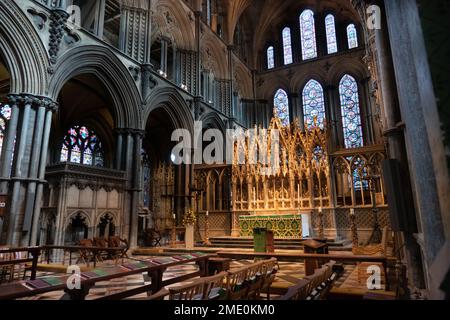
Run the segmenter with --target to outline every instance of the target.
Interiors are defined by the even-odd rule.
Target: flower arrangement
[[[185,226],[190,225],[194,225],[196,223],[196,219],[197,219],[195,214],[193,210],[191,209],[189,209],[185,214],[183,218],[183,225]]]

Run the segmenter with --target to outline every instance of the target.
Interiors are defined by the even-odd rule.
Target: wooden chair
[[[249,269],[248,267],[244,267],[237,270],[228,272],[227,283],[227,288],[228,296],[227,300],[239,300],[247,297],[248,290],[248,286],[246,281]]]
[[[129,244],[127,240],[126,239],[122,239],[118,236],[110,236],[108,239],[108,244],[109,248],[116,248],[120,249],[115,253],[111,253],[111,257],[115,260],[115,264],[117,264],[118,260],[121,259],[123,264],[124,259],[128,257],[127,253],[129,249]]]
[[[93,240],[93,246],[96,247],[104,248],[108,248],[108,241],[106,238],[98,237],[94,237]],[[103,262],[104,260],[104,258],[108,258],[109,256],[109,251],[95,250],[94,254],[95,260],[96,258],[98,262]]]
[[[146,243],[152,247],[161,246],[162,235],[161,234],[159,231],[153,228],[151,229],[146,229],[145,233],[146,235]]]
[[[204,281],[200,280],[195,280],[194,282],[189,284],[169,289],[169,300],[185,300],[189,301],[196,300],[202,300],[203,298],[204,285],[205,285]]]
[[[227,283],[226,281],[228,274],[227,272],[222,272],[213,276],[202,278],[203,283],[204,281],[204,285],[203,300],[221,300],[227,297]]]
[[[284,295],[278,298],[278,300],[306,300],[310,293],[311,288],[311,284],[309,280],[302,279],[298,284],[294,286],[289,288],[287,293]]]
[[[275,258],[271,258],[271,259],[267,261],[263,264],[263,268],[262,273],[263,271],[264,278],[261,290],[260,292],[265,292],[267,296],[267,300],[270,300],[270,289],[272,284],[276,277],[276,273],[277,273],[279,269],[278,260]]]
[[[314,274],[304,278],[310,282],[310,292],[308,300],[319,300],[324,298],[331,288],[335,277],[333,270],[333,266],[335,263],[334,261],[326,264],[319,269],[316,269]]]
[[[83,239],[78,242],[79,247],[80,246],[85,247],[88,249],[80,249],[79,252],[79,256],[76,262],[76,264],[81,263],[79,262],[85,263],[88,267],[92,258],[96,258],[93,255],[92,251],[88,248],[94,246],[93,241],[90,239]]]
[[[248,287],[247,297],[245,297],[249,300],[255,300],[260,298],[260,295],[261,291],[264,281],[263,266],[264,268],[265,261],[260,261],[250,266],[247,275],[247,279],[246,279]]]

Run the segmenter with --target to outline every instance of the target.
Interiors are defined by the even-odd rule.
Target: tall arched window
[[[337,41],[335,24],[335,20],[334,15],[330,14],[326,16],[325,21],[326,28],[327,46],[327,50],[328,54],[332,54],[337,52],[338,50],[337,45]]]
[[[276,116],[280,119],[283,126],[287,126],[290,124],[289,107],[288,95],[287,94],[283,89],[279,89],[276,93],[274,99],[274,108],[275,116]]]
[[[104,155],[102,145],[96,134],[91,130],[84,126],[75,126],[70,128],[64,138],[61,153],[60,162],[69,162],[100,167],[104,165]]]
[[[206,22],[210,27],[211,25],[212,9],[212,7],[211,0],[205,0],[206,12]]]
[[[351,75],[345,74],[341,80],[339,86],[342,119],[345,148],[357,148],[363,146],[363,138],[361,120],[358,87],[356,80]]]
[[[9,105],[4,105],[0,103],[0,157],[1,155],[4,137],[6,132],[6,125],[9,120],[10,120],[11,116],[11,109]]]
[[[356,28],[354,24],[350,24],[349,26],[348,24],[347,31],[348,45],[349,49],[357,48],[358,46],[358,41],[357,32]]]
[[[311,79],[305,86],[302,93],[303,98],[303,102],[304,118],[308,128],[312,127],[314,124],[314,120],[317,119],[317,125],[323,128],[325,117],[325,112],[324,95],[323,88],[318,81]]]
[[[284,65],[291,64],[293,61],[292,51],[291,36],[291,30],[289,27],[285,27],[287,28],[284,28],[282,34],[283,42]]]
[[[274,48],[275,47],[271,46],[267,49],[267,68],[269,69],[273,69],[275,66],[274,52]]]
[[[311,59],[317,57],[317,48],[316,41],[315,24],[314,13],[310,10],[305,10],[300,16],[300,26],[302,49],[302,54],[303,60]]]

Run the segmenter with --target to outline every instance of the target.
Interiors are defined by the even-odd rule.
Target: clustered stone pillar
[[[52,113],[57,109],[57,104],[50,99],[43,97],[23,94],[19,95],[14,94],[8,96],[12,110],[11,119],[8,124],[2,155],[0,171],[1,175],[0,193],[8,195],[6,220],[3,226],[2,242],[15,246],[21,245],[26,246],[35,244],[37,235],[36,234],[40,211],[48,149],[48,143],[51,126]]]
[[[143,188],[142,184],[141,173],[142,143],[145,132],[138,129],[121,128],[115,130],[116,134],[117,144],[115,164],[115,169],[125,171],[127,172],[127,183],[126,188],[127,192],[125,196],[125,217],[129,217],[128,221],[125,220],[125,230],[123,230],[123,234],[127,235],[131,247],[137,247],[138,221],[140,194]]]

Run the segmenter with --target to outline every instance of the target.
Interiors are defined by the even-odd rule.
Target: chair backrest
[[[94,246],[99,247],[104,247],[104,248],[108,247],[108,241],[104,238],[98,237],[94,237],[93,242]]]
[[[309,280],[301,279],[299,283],[294,286],[289,288],[287,293],[279,298],[279,300],[304,300],[309,296],[311,288],[310,282]]]
[[[227,280],[227,284],[228,298],[230,300],[238,299],[245,296],[248,290],[246,283],[249,267],[244,267],[237,270],[231,271],[228,272]]]
[[[121,241],[120,237],[116,236],[110,236],[108,239],[108,246],[112,248],[116,248],[120,246],[121,242]]]
[[[202,278],[203,282],[204,282],[203,297],[204,300],[213,300],[222,298],[223,294],[227,292],[227,284],[226,279],[229,273],[225,272],[220,273],[213,276]]]
[[[90,239],[81,239],[83,240],[79,240],[79,245],[85,247],[90,247],[94,246],[93,241]]]
[[[177,287],[171,288],[169,290],[169,300],[203,300],[204,280],[198,279],[193,282],[189,284]]]

